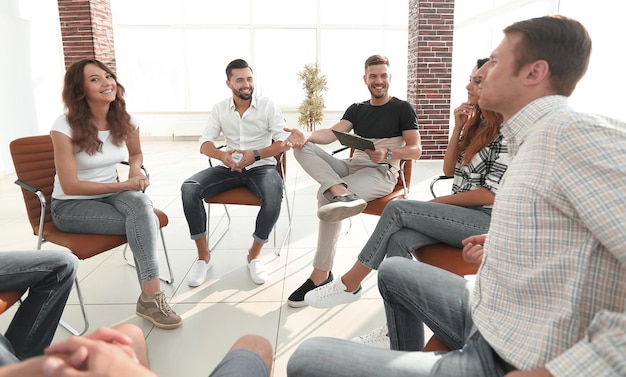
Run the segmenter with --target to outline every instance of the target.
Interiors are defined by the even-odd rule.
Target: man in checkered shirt
[[[479,72],[484,78],[479,88],[481,108],[499,112],[504,118],[502,131],[513,157],[496,197],[488,236],[475,236],[465,240],[464,256],[481,264],[474,289],[463,279],[431,266],[397,257],[383,261],[379,271],[379,289],[384,299],[392,350],[384,350],[338,339],[316,338],[305,341],[293,354],[288,365],[288,376],[508,376],[626,376],[626,183],[626,123],[599,116],[577,113],[567,106],[567,100],[587,68],[591,51],[591,40],[585,28],[577,21],[558,16],[548,16],[515,23],[505,29],[505,37]],[[438,353],[422,353],[423,340],[414,328],[424,322],[453,351]]]

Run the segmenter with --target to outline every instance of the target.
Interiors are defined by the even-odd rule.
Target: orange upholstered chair
[[[10,143],[10,150],[18,180],[14,182],[21,187],[26,207],[28,219],[34,233],[37,237],[37,247],[38,251],[44,242],[50,242],[67,248],[80,259],[86,259],[125,244],[127,240],[125,235],[108,235],[68,233],[58,230],[52,220],[50,212],[51,195],[56,171],[54,163],[54,154],[52,141],[50,135],[41,135],[16,139]],[[168,224],[168,218],[166,214],[155,208],[155,213],[159,219],[162,241],[169,272],[169,278],[161,278],[170,285],[173,281],[172,271],[163,235],[162,228]],[[89,325],[79,284],[77,278],[75,283],[84,321],[84,327],[83,331],[78,331],[63,321],[60,323],[73,334],[84,334],[88,329]]]
[[[207,238],[210,234],[210,216],[211,204],[222,204],[227,218],[227,225],[214,240],[212,244],[209,242],[209,249],[213,250],[230,228],[231,222],[231,217],[227,205],[237,205],[258,206],[262,205],[260,199],[251,191],[246,187],[238,187],[204,199],[208,205],[207,214]],[[289,203],[288,195],[285,182],[286,170],[286,152],[282,152],[274,156],[276,160],[276,168],[283,182],[283,197],[285,202],[288,218],[288,229],[279,249],[276,240],[276,227],[274,225],[273,238],[276,255],[280,255],[280,252],[284,246],[290,234],[292,223],[292,216]],[[208,162],[212,165],[210,158]],[[217,148],[223,148],[223,145]]]

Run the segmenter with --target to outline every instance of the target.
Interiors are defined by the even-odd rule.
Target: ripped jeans
[[[254,240],[261,243],[266,243],[271,232],[279,217],[282,200],[283,186],[282,180],[276,169],[275,165],[263,165],[249,169],[245,169],[241,172],[232,171],[224,166],[210,167],[197,173],[185,180],[181,187],[183,207],[192,240],[196,240],[206,236],[207,228],[207,215],[203,199],[237,187],[248,187],[261,201],[260,209],[256,219],[255,229],[253,235]]]

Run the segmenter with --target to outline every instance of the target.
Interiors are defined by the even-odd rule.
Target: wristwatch
[[[386,157],[387,160],[391,160],[392,158],[392,150],[389,148],[387,148],[387,152]]]
[[[255,159],[255,161],[259,161],[261,158],[260,152],[259,151],[255,149],[256,150],[253,150],[254,155]]]

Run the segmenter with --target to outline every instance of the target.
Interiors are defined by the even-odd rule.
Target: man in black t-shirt
[[[294,307],[305,306],[304,296],[308,291],[332,281],[333,277],[331,271],[337,242],[341,228],[341,221],[362,212],[369,201],[385,196],[393,190],[397,182],[400,160],[419,159],[421,152],[421,145],[416,113],[409,103],[392,96],[388,92],[391,75],[389,71],[389,59],[380,55],[373,55],[366,60],[363,79],[371,95],[369,100],[351,105],[346,111],[340,121],[330,128],[317,130],[308,135],[297,129],[285,129],[292,134],[283,142],[294,148],[294,155],[305,171],[320,184],[317,197],[319,224],[317,249],[313,264],[314,269],[308,280],[288,297],[288,305]],[[316,145],[333,143],[337,139],[332,130],[344,132],[352,131],[357,135],[373,141],[375,150],[355,150],[352,158],[342,160],[334,157]]]

